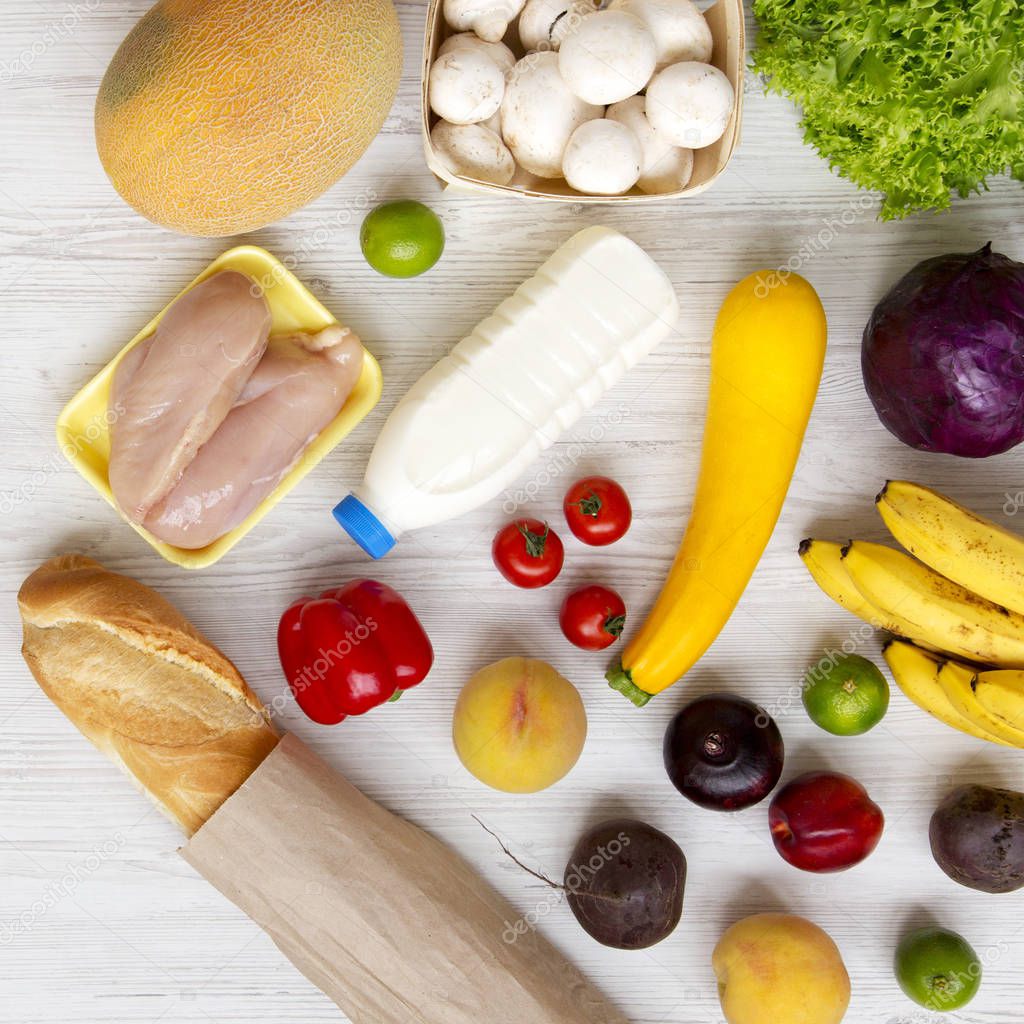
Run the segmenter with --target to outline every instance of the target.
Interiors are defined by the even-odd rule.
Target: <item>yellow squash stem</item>
[[[813,286],[797,275],[763,270],[741,281],[729,294],[717,317],[712,345],[710,389],[699,480],[689,524],[666,583],[650,615],[607,675],[608,683],[640,707],[683,676],[711,645],[733,612],[770,539],[790,483],[819,384],[827,340],[826,317]]]

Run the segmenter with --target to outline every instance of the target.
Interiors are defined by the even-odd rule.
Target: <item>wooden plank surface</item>
[[[327,306],[356,328],[383,365],[387,388],[377,411],[222,563],[192,576],[158,559],[59,456],[52,428],[62,404],[229,241],[180,238],[143,221],[116,197],[104,176],[93,146],[92,109],[99,78],[121,38],[147,7],[145,0],[5,0],[0,15],[0,281],[5,330],[0,406],[5,434],[0,520],[3,598],[0,616],[0,1019],[21,1023],[337,1022],[338,1011],[291,969],[267,939],[175,855],[179,837],[42,696],[21,661],[14,595],[22,578],[53,552],[78,550],[159,588],[226,651],[266,701],[283,690],[272,638],[280,610],[297,594],[366,572],[369,566],[333,524],[328,510],[359,478],[383,418],[408,386],[575,230],[596,222],[620,228],[651,252],[677,285],[684,312],[681,328],[519,482],[537,493],[530,510],[556,518],[562,493],[577,473],[608,472],[628,486],[637,516],[628,538],[606,552],[569,544],[568,570],[548,591],[526,595],[500,583],[489,561],[489,537],[506,516],[501,499],[456,522],[410,535],[375,572],[409,596],[436,642],[437,666],[423,692],[365,720],[328,731],[308,724],[288,702],[280,719],[372,796],[454,844],[523,912],[547,910],[539,927],[623,1004],[634,1024],[717,1024],[721,1018],[709,954],[724,927],[747,913],[780,908],[810,916],[835,936],[854,979],[850,1024],[916,1024],[931,1019],[901,996],[891,974],[892,947],[909,922],[933,918],[966,934],[987,963],[981,995],[958,1019],[975,1024],[1024,1022],[1024,921],[1017,896],[987,897],[955,886],[936,868],[927,849],[926,824],[938,797],[961,780],[1021,786],[1024,755],[960,737],[919,712],[897,693],[885,723],[864,738],[840,741],[817,730],[800,709],[797,687],[803,670],[851,635],[869,656],[879,648],[808,581],[794,551],[803,535],[883,537],[870,500],[886,476],[921,479],[1002,520],[1024,486],[1020,452],[977,463],[913,453],[884,432],[862,391],[859,334],[886,285],[923,257],[985,244],[1024,260],[1024,195],[1019,184],[994,180],[991,192],[943,214],[890,223],[801,143],[794,108],[748,78],[743,142],[732,166],[713,190],[693,199],[627,211],[527,205],[441,193],[422,161],[417,107],[423,3],[400,4],[407,53],[400,96],[382,134],[352,172],[316,204],[246,239],[297,261],[297,272]],[[731,283],[758,266],[799,268],[822,294],[832,329],[824,382],[789,501],[766,556],[731,623],[689,679],[638,713],[602,683],[604,659],[569,650],[554,625],[560,598],[581,579],[617,584],[637,618],[658,592],[688,514],[699,456],[711,324]],[[861,778],[888,815],[887,831],[875,856],[849,874],[814,877],[788,868],[771,849],[763,805],[730,817],[700,811],[675,794],[662,769],[660,746],[666,722],[687,697],[721,688],[736,689],[773,709],[787,738],[787,776],[825,765]],[[547,658],[580,686],[592,728],[584,757],[569,779],[544,794],[521,798],[487,791],[460,767],[449,742],[451,711],[460,686],[477,667],[512,653]],[[535,868],[556,876],[585,825],[622,811],[669,831],[686,850],[690,872],[683,923],[669,940],[645,953],[621,954],[593,944],[543,886],[511,864],[470,815],[477,814]],[[358,226],[365,208],[398,196],[428,201],[444,219],[449,243],[440,266],[419,280],[392,283],[374,275],[358,253]]]

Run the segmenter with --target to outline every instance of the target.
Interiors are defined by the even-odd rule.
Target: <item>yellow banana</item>
[[[974,513],[936,492],[920,485],[904,481],[889,481],[875,500],[878,511],[896,540],[911,553],[940,573],[996,604],[1024,614],[1024,538]]]
[[[897,550],[869,542],[853,541],[844,549],[843,560],[852,581],[860,593],[883,613],[889,629],[904,637],[948,652],[955,657],[1003,667],[1024,668],[1024,616],[992,603],[933,571],[915,559]]]
[[[974,670],[951,661],[946,661],[941,666],[937,675],[939,684],[953,706],[958,712],[980,728],[998,737],[1009,745],[1024,748],[1024,729],[1015,727],[1012,723],[994,714],[981,704],[975,693],[977,675]]]
[[[799,556],[822,591],[834,601],[853,614],[878,628],[885,628],[879,612],[856,589],[842,561],[842,546],[833,542],[814,539],[804,539],[799,546]]]
[[[812,577],[821,589],[838,604],[875,628],[899,635],[906,635],[903,631],[906,624],[894,616],[888,614],[870,603],[855,587],[842,558],[843,547],[835,542],[808,539],[801,542],[798,553]],[[919,646],[933,650],[937,649],[918,638],[915,642]]]
[[[898,687],[910,701],[943,723],[955,729],[980,739],[1007,746],[1013,745],[986,730],[961,714],[953,705],[938,681],[938,675],[942,661],[905,640],[893,639],[883,648],[883,654]]]
[[[997,670],[978,673],[974,686],[975,696],[983,708],[1010,727],[1024,732],[1024,673],[1019,670]]]

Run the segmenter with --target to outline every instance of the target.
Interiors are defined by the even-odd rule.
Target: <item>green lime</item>
[[[895,955],[894,969],[901,988],[908,997],[925,1008],[934,1011],[954,1010],[964,1006],[974,997],[980,985],[982,970],[981,963],[969,943],[958,933],[938,927],[926,927],[910,934],[900,942]]]
[[[360,240],[364,256],[371,267],[383,275],[398,278],[408,278],[422,274],[434,266],[442,254],[445,243],[444,227],[436,214],[426,206],[416,201],[406,200],[382,204],[368,214],[361,227]]]
[[[807,672],[805,677],[802,697],[804,706],[811,719],[821,728],[836,735],[849,736],[862,734],[874,727],[885,715],[889,702],[889,685],[879,669],[869,660],[858,655],[847,654],[824,659]]]

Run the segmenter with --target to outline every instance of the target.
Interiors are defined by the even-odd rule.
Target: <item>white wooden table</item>
[[[605,552],[570,543],[567,569],[552,588],[528,595],[501,583],[490,562],[488,542],[504,516],[500,500],[456,522],[408,536],[374,571],[409,596],[436,642],[437,667],[416,697],[334,730],[312,726],[289,704],[283,721],[369,794],[454,844],[525,914],[548,896],[546,889],[511,863],[471,817],[475,812],[532,866],[558,876],[580,831],[603,817],[629,812],[673,834],[689,857],[684,919],[673,937],[648,952],[620,953],[596,945],[561,906],[542,921],[543,931],[618,1000],[636,1024],[713,1024],[721,1019],[709,954],[726,925],[752,912],[783,908],[815,919],[838,941],[853,979],[850,1024],[905,1024],[932,1019],[901,996],[891,973],[892,948],[909,923],[934,920],[965,933],[988,965],[980,995],[959,1020],[1000,1024],[1024,1021],[1024,896],[987,897],[953,885],[931,860],[925,829],[936,800],[957,782],[1024,786],[1024,755],[961,737],[913,708],[897,691],[884,723],[862,739],[832,738],[809,723],[796,696],[801,672],[858,627],[808,580],[794,552],[802,536],[883,538],[870,501],[886,476],[921,479],[998,518],[1009,494],[1024,490],[1024,458],[1019,451],[979,463],[915,454],[885,433],[864,394],[859,367],[860,331],[882,290],[920,258],[984,244],[1024,260],[1024,191],[1005,180],[947,214],[887,223],[800,140],[794,107],[749,81],[743,144],[716,188],[696,199],[622,211],[527,205],[441,193],[424,166],[418,132],[418,72],[424,5],[407,0],[400,5],[407,49],[401,94],[383,132],[357,167],[319,202],[249,239],[282,256],[298,253],[298,273],[337,315],[353,325],[382,363],[387,387],[377,411],[228,558],[197,575],[162,562],[62,459],[52,428],[61,405],[228,242],[174,236],[137,217],[112,191],[94,153],[93,100],[106,63],[148,0],[4,0],[0,20],[0,278],[4,331],[0,410],[5,437],[0,524],[4,555],[0,703],[0,1019],[91,1024],[338,1021],[339,1011],[299,976],[260,932],[177,857],[178,835],[43,697],[21,661],[14,594],[22,578],[54,552],[82,551],[161,590],[223,648],[267,701],[283,689],[272,638],[281,609],[297,594],[366,573],[371,567],[331,520],[329,509],[360,477],[377,430],[402,392],[568,236],[590,222],[617,226],[649,250],[674,279],[684,308],[682,328],[554,450],[544,466],[578,462],[560,473],[537,466],[535,513],[556,520],[563,491],[577,473],[608,472],[628,486],[637,516],[628,538]],[[638,712],[603,684],[604,657],[574,652],[558,633],[555,610],[569,587],[591,577],[621,587],[636,620],[656,595],[685,524],[699,459],[711,324],[725,292],[744,273],[792,261],[818,288],[829,314],[831,339],[821,394],[782,521],[748,591],[720,640],[685,682]],[[790,869],[770,847],[764,805],[730,816],[701,811],[676,795],[662,768],[661,737],[669,717],[688,697],[722,687],[739,691],[773,708],[786,738],[788,776],[825,765],[861,778],[888,815],[878,852],[852,872],[818,877]],[[547,658],[581,688],[592,731],[582,760],[567,781],[544,793],[524,798],[490,792],[460,768],[448,736],[458,688],[477,667],[511,653]],[[449,241],[443,261],[422,279],[395,283],[374,275],[358,253],[358,225],[367,204],[401,196],[428,201],[444,219]],[[807,243],[819,250],[809,259],[794,257]]]

